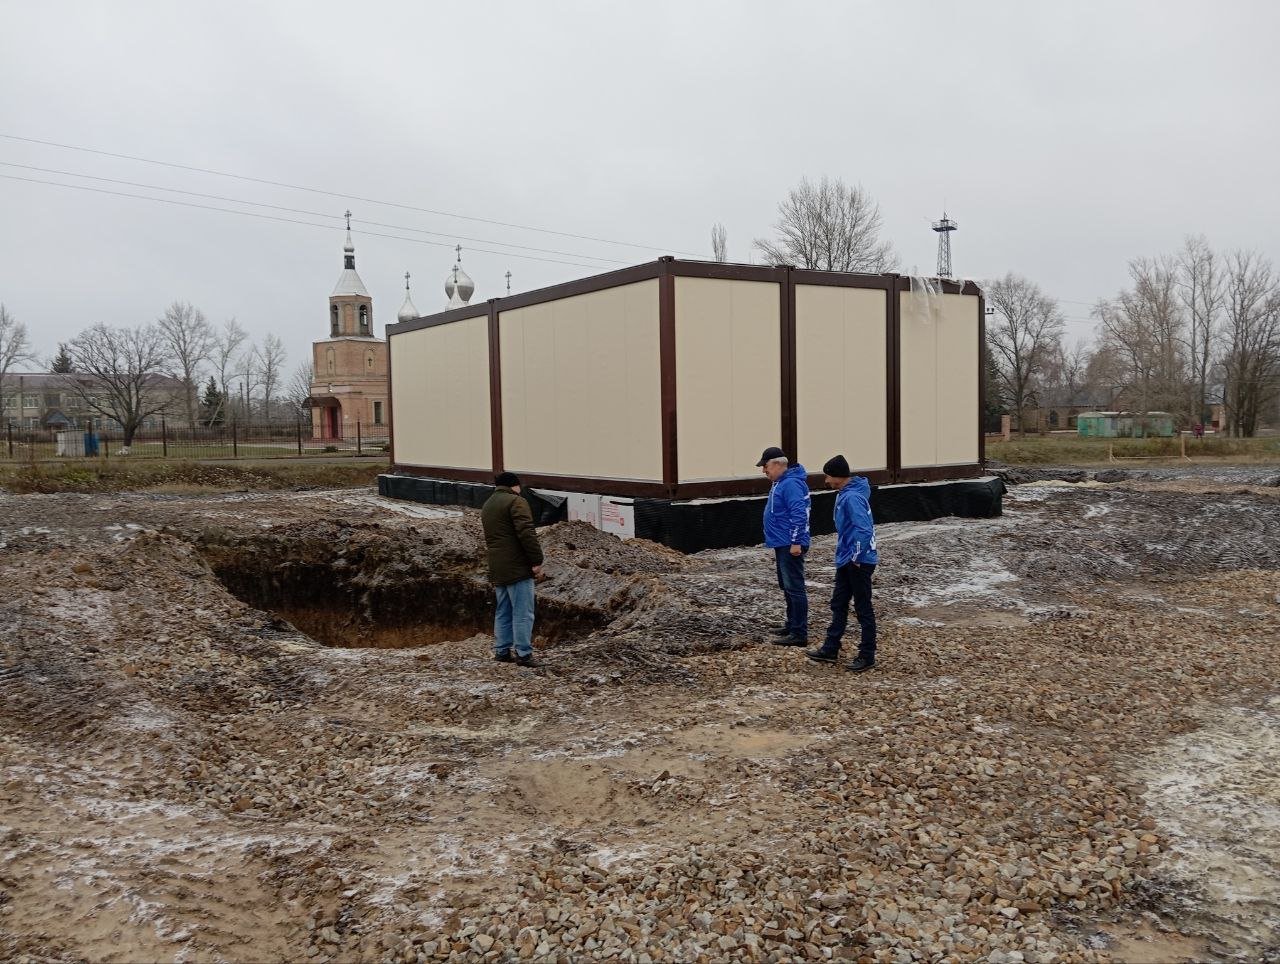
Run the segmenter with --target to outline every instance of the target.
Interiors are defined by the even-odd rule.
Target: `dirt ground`
[[[522,670],[490,660],[489,595],[478,572],[480,537],[476,515],[387,501],[366,490],[230,494],[0,494],[0,958],[27,961],[841,960],[1072,961],[1280,960],[1280,490],[1260,468],[1067,482],[1046,473],[1010,489],[1003,518],[882,525],[876,589],[881,628],[879,669],[857,677],[767,642],[781,611],[769,559],[759,547],[685,556],[566,523],[543,531],[552,579],[539,591],[541,669]],[[809,562],[814,634],[823,626],[834,540],[818,538]]]

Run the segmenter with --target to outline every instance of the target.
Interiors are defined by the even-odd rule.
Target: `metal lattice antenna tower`
[[[939,278],[952,278],[952,265],[950,239],[950,233],[958,229],[958,224],[947,216],[944,210],[943,219],[933,222],[932,229],[938,233],[938,251],[937,274]]]
[[[506,281],[506,293],[509,295],[511,291],[511,281],[512,273],[508,270],[505,275]]]

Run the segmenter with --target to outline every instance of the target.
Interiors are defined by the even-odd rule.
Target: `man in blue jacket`
[[[765,449],[757,465],[772,482],[765,508],[763,521],[765,545],[774,551],[778,583],[784,594],[786,605],[786,623],[774,631],[776,645],[805,646],[808,642],[808,603],[804,569],[804,559],[810,545],[809,519],[811,502],[806,471],[802,465],[791,464],[781,448],[771,447]]]
[[[832,620],[822,647],[805,652],[808,657],[819,662],[837,662],[847,622],[849,604],[852,599],[861,631],[861,639],[857,657],[845,667],[856,674],[874,669],[876,650],[876,622],[872,599],[872,577],[878,561],[873,520],[869,504],[870,485],[866,477],[853,475],[844,455],[836,455],[823,466],[827,487],[837,491],[834,514],[837,537],[835,585],[831,602]]]

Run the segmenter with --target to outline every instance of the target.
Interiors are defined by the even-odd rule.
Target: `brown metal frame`
[[[677,380],[677,360],[675,318],[675,277],[671,270],[674,258],[665,257],[660,260],[659,290],[660,430],[662,457],[662,484],[668,493],[674,493],[679,482],[678,455]]]
[[[971,282],[942,281],[944,293],[978,295],[979,323],[978,462],[972,465],[938,466],[905,469],[901,467],[901,292],[910,290],[910,278],[893,273],[875,275],[792,268],[684,261],[667,256],[656,261],[489,301],[486,308],[473,305],[386,326],[390,370],[391,336],[487,316],[493,475],[505,469],[502,409],[500,315],[504,311],[648,280],[658,279],[662,481],[626,480],[520,472],[522,480],[532,486],[617,496],[679,499],[760,495],[768,490],[765,477],[683,482],[679,481],[675,278],[682,277],[771,282],[779,285],[780,392],[781,444],[786,452],[796,453],[798,442],[798,412],[796,290],[797,284],[876,289],[886,292],[886,374],[887,468],[864,473],[876,485],[972,477],[981,474],[985,460],[985,443],[981,415],[984,399],[981,346],[985,338],[985,303],[980,289]],[[487,469],[395,464],[393,426],[391,426],[392,470],[402,474],[458,481],[486,482]],[[389,371],[388,422],[394,420]],[[810,473],[810,486],[820,487],[823,475]]]
[[[392,345],[390,337],[386,337],[388,378],[387,389],[387,419],[389,462],[394,471],[395,464],[394,401],[392,375],[393,370],[391,353]]]
[[[986,456],[985,449],[986,436],[985,429],[986,393],[985,377],[986,363],[985,297],[979,288],[977,291],[978,301],[979,346],[978,361],[978,457],[981,470],[985,470]]]
[[[386,334],[388,338],[394,335],[430,328],[485,316],[486,310],[482,305],[469,305],[463,308],[453,309],[433,315],[420,317],[409,321],[387,325]]]
[[[780,282],[781,375],[780,379],[781,401],[781,448],[798,461],[798,401],[796,295],[792,267],[783,268],[784,275]]]
[[[664,260],[659,260],[560,284],[489,300],[490,310],[498,313],[545,302],[593,292],[660,277]],[[483,316],[487,309],[478,305],[470,305],[386,326],[386,335],[390,336]]]
[[[891,413],[888,460],[893,480],[898,481],[901,471],[901,302],[899,295],[898,276],[890,277],[886,295],[888,321],[891,331],[888,347],[889,408]]]
[[[499,317],[496,307],[496,299],[489,299],[488,304],[487,329],[489,364],[489,383],[491,434],[491,453],[492,471],[495,476],[504,471],[504,447],[501,372],[501,352],[499,322]]]
[[[520,471],[518,474],[523,484],[550,490],[591,492],[589,493],[630,498],[672,498],[671,492],[664,484],[655,481],[610,479],[604,478],[553,475]],[[455,467],[404,465],[396,465],[393,472],[403,475],[487,484],[493,480],[483,469],[466,469]]]

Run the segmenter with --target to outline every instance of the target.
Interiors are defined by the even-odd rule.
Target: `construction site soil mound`
[[[620,542],[574,522],[543,530],[551,579],[539,588],[539,669],[494,663],[476,514],[382,500],[366,491],[226,495],[0,495],[0,958],[24,961],[256,960],[361,961],[512,960],[1266,960],[1280,953],[1276,904],[1277,640],[1280,636],[1280,499],[1208,479],[1022,484],[1008,493],[1004,517],[881,526],[877,586],[881,657],[876,672],[857,677],[769,643],[782,611],[770,554],[757,546],[681,557],[659,546]],[[815,637],[831,585],[833,538],[816,539],[808,561]],[[1200,490],[1140,489],[1170,482]]]

